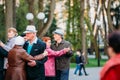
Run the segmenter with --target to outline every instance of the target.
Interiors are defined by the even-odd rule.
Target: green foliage
[[[65,4],[68,6],[68,11],[69,15],[67,24],[67,28],[66,31],[67,29],[66,34],[66,38],[65,36],[66,40],[69,40],[70,41],[72,45],[74,50],[80,49],[81,48],[81,44],[82,40],[81,42],[82,38],[81,40],[82,35],[81,35],[80,20],[80,5],[78,1],[74,0],[73,5],[74,6],[70,6],[70,3],[69,2]]]
[[[3,10],[4,5],[0,5],[0,16],[1,14],[0,21],[0,41],[1,39],[4,43],[5,39],[5,19],[4,8]]]
[[[20,0],[20,5],[16,10],[16,28],[18,31],[20,35],[25,29],[28,24],[28,22],[26,18],[25,19],[27,12],[28,14],[28,6],[25,0]]]
[[[88,67],[98,67],[98,60],[94,58],[90,58],[88,59],[89,63],[84,66]],[[104,66],[105,62],[106,64],[107,59],[101,59],[100,62],[100,66]],[[71,68],[75,68],[76,67],[76,63],[72,63],[72,61],[70,65]]]
[[[75,63],[75,59],[76,53],[77,52],[73,51],[74,54],[73,55],[71,58],[71,63]]]

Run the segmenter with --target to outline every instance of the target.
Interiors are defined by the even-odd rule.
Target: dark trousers
[[[0,80],[4,80],[4,72],[2,71],[0,71]]]
[[[79,75],[81,75],[81,71],[83,67],[84,74],[87,75],[84,64],[81,64],[80,70],[79,71]]]
[[[28,71],[26,74],[27,74],[26,78],[27,76],[27,80],[45,80],[45,76],[43,77],[39,75],[36,74],[35,76],[28,75]],[[33,73],[32,75],[34,75]]]
[[[69,80],[69,69],[64,69],[66,70],[57,70],[56,73],[56,80]]]
[[[45,80],[45,78],[39,78],[41,77],[35,78],[28,78],[27,76],[27,80]]]
[[[55,77],[45,77],[45,80],[56,80]]]
[[[1,47],[0,48],[0,80],[4,80],[4,76],[5,76],[3,67],[4,65],[4,57],[7,57],[8,52]]]

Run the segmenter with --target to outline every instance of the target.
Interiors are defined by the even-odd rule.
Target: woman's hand
[[[66,52],[68,52],[72,49],[68,48],[64,48],[65,53]]]
[[[0,46],[3,47],[4,47],[5,44],[1,41],[0,42]]]
[[[28,62],[28,65],[32,67],[36,66],[36,61],[34,60],[30,60],[30,62]]]

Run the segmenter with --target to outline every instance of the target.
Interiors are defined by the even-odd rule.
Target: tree
[[[80,8],[80,4],[79,0],[69,0],[66,4],[68,11],[68,18],[67,22],[68,20],[67,25],[66,34],[65,38],[68,40],[72,43],[73,47],[74,50],[81,49],[82,49],[81,43],[82,41],[81,42],[82,36],[81,38],[82,35],[81,34],[80,23],[81,25],[80,20],[80,14],[81,16]]]
[[[5,13],[5,18],[6,30],[10,27],[13,27],[13,0],[5,0],[5,8],[6,6]],[[7,35],[6,36],[7,38]]]
[[[44,24],[44,27],[40,27],[39,25],[39,29],[38,36],[40,37],[44,36],[50,27],[52,23],[53,19],[54,15],[53,17],[55,6],[55,0],[51,0],[50,7],[50,9],[47,22]]]
[[[29,23],[26,19],[25,17],[27,12],[28,14],[28,8],[27,1],[23,0],[20,0],[20,4],[19,7],[16,8],[16,28],[19,34],[22,34],[26,27]]]
[[[80,23],[80,28],[82,31],[82,50],[86,56],[86,33],[84,21],[84,9],[86,9],[82,6],[84,6],[84,2],[86,2],[84,0],[80,0],[80,13],[81,13],[80,17],[80,21],[81,25]]]
[[[34,0],[27,0],[28,6],[28,11],[34,15],[35,15],[34,4]],[[34,20],[29,20],[29,24],[35,25],[34,24]]]
[[[110,14],[110,10],[111,2],[113,0],[108,0],[108,5],[106,11],[107,9],[107,16],[108,24],[110,31],[114,31],[115,30],[113,26]]]

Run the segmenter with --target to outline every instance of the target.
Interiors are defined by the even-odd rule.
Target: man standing
[[[28,25],[25,32],[24,32],[26,35],[26,37],[28,41],[24,44],[24,48],[27,52],[29,54],[33,56],[35,56],[43,53],[46,48],[46,44],[44,42],[37,38],[36,34],[37,30],[36,30],[35,26],[31,25]],[[26,68],[27,72],[27,80],[45,80],[45,73],[44,64],[47,60],[47,57],[46,57],[41,60],[32,61],[32,62],[27,64]]]
[[[72,50],[71,50],[64,55],[60,57],[56,58],[56,80],[68,80],[69,76],[69,70],[70,62],[70,58],[72,55]],[[70,47],[71,49],[71,45],[70,42],[67,41],[63,39],[64,32],[60,29],[56,29],[53,33],[53,38],[54,36],[55,43],[52,44],[51,48],[56,51],[58,51],[62,49]]]

